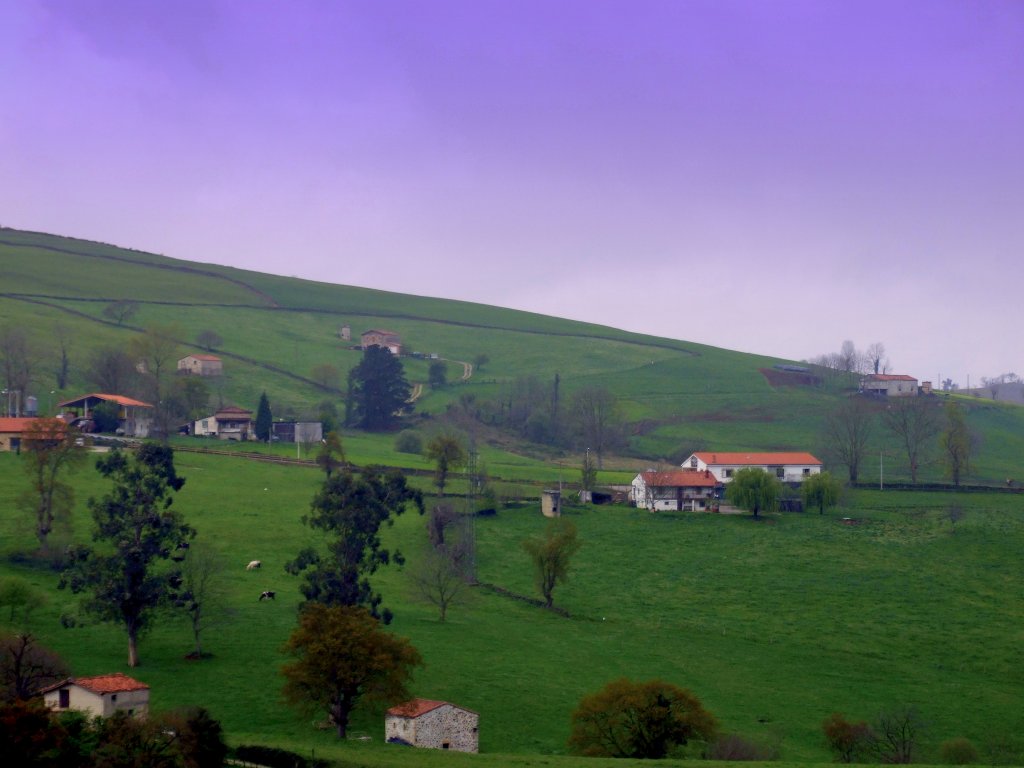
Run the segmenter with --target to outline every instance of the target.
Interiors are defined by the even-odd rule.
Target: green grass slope
[[[495,765],[594,765],[587,761],[563,760],[570,713],[580,697],[619,676],[662,677],[694,690],[729,730],[779,747],[785,761],[826,762],[819,724],[832,710],[868,720],[883,708],[913,703],[930,722],[923,759],[935,761],[935,747],[944,739],[964,735],[981,747],[1024,732],[1024,630],[1020,552],[1024,544],[1024,511],[1018,497],[1001,494],[960,494],[967,515],[953,529],[943,516],[950,494],[853,492],[836,513],[768,516],[762,523],[740,515],[651,514],[619,506],[570,511],[583,541],[568,583],[556,590],[556,604],[570,611],[569,619],[479,588],[443,622],[418,597],[409,574],[425,544],[424,519],[408,513],[386,532],[386,542],[410,555],[409,568],[382,570],[374,579],[397,616],[392,630],[411,639],[427,660],[414,681],[415,695],[452,700],[481,713],[481,748]],[[133,674],[151,685],[156,709],[200,702],[222,720],[232,743],[270,743],[366,765],[414,765],[434,758],[382,745],[380,715],[362,713],[353,728],[372,737],[370,743],[339,743],[280,702],[280,646],[294,626],[299,584],[282,565],[314,537],[299,522],[320,477],[313,469],[273,466],[238,458],[178,453],[177,466],[188,481],[174,503],[227,563],[223,581],[231,614],[204,637],[213,658],[199,662],[184,659],[192,644],[183,619],[166,615],[141,644],[142,665]],[[125,669],[127,643],[118,628],[97,624],[62,630],[57,617],[76,610],[77,597],[56,589],[57,574],[14,557],[35,543],[14,503],[23,482],[18,456],[0,454],[0,576],[23,575],[51,597],[35,616],[35,630],[83,675]],[[534,594],[529,566],[519,542],[545,525],[536,505],[476,520],[479,578],[521,594]],[[78,499],[73,538],[86,541],[91,531],[83,500],[104,490],[106,482],[89,467],[75,476]],[[264,588],[278,591],[274,603],[256,600]],[[243,567],[255,557],[265,564],[258,573]]]

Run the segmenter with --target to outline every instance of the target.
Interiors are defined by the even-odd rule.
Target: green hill
[[[254,409],[260,393],[266,390],[278,417],[315,417],[320,401],[341,401],[341,393],[315,384],[314,368],[327,364],[337,369],[342,383],[361,355],[337,337],[340,326],[349,324],[356,339],[362,330],[383,325],[400,333],[406,348],[450,360],[450,387],[425,391],[416,406],[420,416],[438,416],[466,395],[481,401],[494,398],[510,381],[531,375],[547,385],[558,375],[565,395],[585,386],[604,386],[618,397],[629,424],[628,443],[610,465],[630,472],[659,461],[677,461],[693,450],[809,450],[827,458],[830,452],[821,435],[821,421],[842,393],[832,387],[772,386],[762,371],[785,361],[551,317],[482,305],[307,281],[185,261],[68,238],[4,229],[0,231],[0,258],[4,278],[0,292],[0,326],[29,328],[35,347],[37,392],[42,406],[89,389],[88,365],[93,349],[123,344],[147,326],[175,323],[181,330],[181,354],[198,350],[194,340],[200,331],[213,330],[224,340],[214,351],[225,360],[226,377],[216,383],[218,398]],[[974,481],[996,483],[1023,474],[1019,457],[1024,453],[1024,412],[1020,407],[969,399],[969,419],[981,438],[971,472]],[[71,339],[70,379],[63,391],[54,389],[55,330],[59,325]],[[905,465],[895,443],[879,431],[870,450],[888,455],[886,475],[894,480],[905,477]],[[482,439],[505,452],[554,457],[560,455],[484,429]],[[103,310],[116,300],[137,301],[140,310],[122,325],[104,317]],[[406,373],[412,382],[427,382],[427,360],[405,358]],[[491,360],[464,382],[459,361],[470,361],[485,353]],[[938,465],[925,469],[924,479],[942,479]]]

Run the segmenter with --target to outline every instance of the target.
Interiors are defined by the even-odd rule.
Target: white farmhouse
[[[721,484],[710,472],[685,469],[665,472],[649,471],[638,474],[631,483],[630,500],[636,507],[656,511],[702,511],[708,509],[715,496],[715,490]]]
[[[691,455],[681,466],[686,469],[710,472],[716,479],[723,483],[730,482],[735,472],[741,469],[751,467],[762,469],[782,481],[799,483],[811,475],[818,474],[822,471],[822,462],[811,454],[806,452],[769,452],[765,453],[743,452],[698,452]]]
[[[478,753],[478,736],[479,714],[446,702],[417,698],[388,709],[385,720],[385,738],[388,743],[404,744],[416,747]]]
[[[865,394],[889,397],[910,397],[918,395],[918,379],[908,375],[882,374],[870,374],[861,379],[860,386],[860,391]]]
[[[107,717],[119,711],[123,711],[132,716],[144,716],[148,711],[150,687],[120,672],[112,674],[88,677],[71,678],[43,689],[44,701],[49,708],[56,711],[71,709],[83,711],[95,716]]]

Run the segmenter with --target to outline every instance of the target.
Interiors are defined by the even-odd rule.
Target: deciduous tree
[[[603,466],[603,457],[606,452],[621,443],[623,436],[623,419],[616,397],[604,387],[589,387],[573,393],[570,405],[570,413],[577,438],[582,446],[593,451],[596,456],[598,469]]]
[[[184,551],[185,555],[173,555],[173,559],[181,559],[182,592],[177,601],[187,614],[194,639],[194,658],[203,659],[202,634],[207,630],[225,623],[234,613],[227,600],[222,580],[226,567],[223,557],[202,541],[194,542]]]
[[[89,507],[95,523],[94,541],[106,543],[102,550],[80,545],[70,549],[68,566],[62,574],[59,586],[77,593],[88,592],[91,596],[84,601],[84,608],[102,620],[123,625],[128,635],[128,665],[135,668],[139,662],[137,647],[139,637],[152,623],[157,609],[176,600],[182,581],[177,563],[166,563],[171,557],[187,547],[195,532],[172,508],[173,492],[180,490],[185,481],[177,475],[173,463],[173,451],[167,446],[145,443],[133,457],[116,450],[97,461],[97,470],[115,484],[102,499],[89,499]]]
[[[726,499],[733,505],[752,512],[753,516],[757,518],[761,509],[765,509],[771,511],[775,509],[781,492],[781,483],[774,477],[760,468],[754,467],[746,467],[737,471],[726,488]]]
[[[411,389],[405,377],[403,367],[399,359],[384,348],[374,345],[365,349],[361,362],[350,371],[348,379],[349,390],[346,405],[346,424],[371,431],[382,431],[391,427],[397,422],[399,413],[409,410],[409,400]]]
[[[536,584],[545,601],[545,607],[551,608],[553,604],[553,593],[555,586],[568,580],[569,568],[572,558],[582,545],[575,525],[569,519],[559,518],[549,522],[542,536],[526,538],[522,544],[534,565]]]
[[[102,314],[104,318],[114,321],[120,326],[126,321],[129,320],[138,312],[139,306],[137,302],[130,300],[117,300],[109,304],[103,309]]]
[[[8,397],[14,395],[13,400],[6,399],[1,403],[5,410],[3,416],[20,416],[25,407],[26,394],[35,375],[36,362],[35,346],[28,332],[23,328],[16,326],[6,326],[0,329],[0,372],[3,376],[4,388],[8,393]]]
[[[444,388],[448,382],[448,375],[447,373],[448,367],[446,362],[442,360],[436,360],[431,362],[428,368],[428,383],[431,388],[436,389]]]
[[[321,443],[316,456],[316,463],[325,473],[326,477],[330,478],[332,474],[346,464],[346,458],[341,436],[338,432],[333,430],[328,432]]]
[[[133,338],[129,345],[129,351],[138,367],[143,398],[154,406],[154,431],[157,436],[164,438],[170,433],[172,422],[181,415],[172,396],[172,378],[175,374],[180,353],[178,339],[185,337],[185,330],[176,323],[151,326]]]
[[[607,684],[601,691],[584,697],[572,715],[572,729],[568,744],[574,752],[587,756],[647,759],[665,758],[673,748],[685,745],[692,739],[712,740],[717,732],[717,722],[693,693],[661,680],[637,682],[623,678]]]
[[[0,635],[0,700],[7,702],[18,700],[27,700],[36,694],[41,688],[64,679],[69,675],[69,667],[59,655],[39,643],[37,638],[30,632],[22,631]]]
[[[57,419],[42,418],[36,420],[24,435],[22,461],[29,478],[29,489],[21,496],[21,506],[31,515],[41,550],[47,553],[49,538],[55,526],[68,524],[74,504],[74,487],[65,480],[65,475],[81,466],[86,460],[84,447],[77,445],[80,432]]]
[[[919,397],[893,398],[882,413],[882,422],[898,439],[908,459],[912,482],[916,483],[921,466],[926,459],[928,452],[934,448],[934,442],[941,428],[937,407],[927,399]]]
[[[868,403],[859,396],[844,401],[826,417],[824,428],[825,437],[828,442],[828,447],[841,464],[847,467],[850,483],[857,482],[860,468],[873,432],[874,414]]]
[[[943,454],[946,470],[954,485],[959,486],[961,480],[970,470],[970,464],[972,444],[972,437],[962,408],[955,401],[951,401],[946,404],[945,411],[945,427],[940,434],[940,444]]]
[[[808,507],[815,506],[819,507],[819,514],[823,514],[826,508],[830,508],[838,504],[842,491],[842,486],[839,480],[827,472],[822,472],[806,478],[800,487],[804,503]]]
[[[850,722],[841,713],[833,713],[822,722],[822,729],[826,743],[834,754],[837,761],[844,763],[851,763],[863,754],[872,736],[870,727],[864,721]]]
[[[442,433],[433,438],[427,445],[426,457],[435,463],[434,483],[438,489],[438,496],[443,497],[449,474],[454,469],[465,464],[467,455],[462,443],[458,437],[450,433]]]
[[[198,332],[195,338],[197,344],[208,351],[211,351],[215,348],[220,347],[223,343],[223,339],[217,332],[210,329],[206,329]]]
[[[317,602],[329,605],[362,606],[389,624],[392,614],[388,609],[380,609],[381,595],[373,590],[369,578],[380,566],[389,564],[393,560],[400,565],[405,561],[400,552],[383,548],[380,536],[381,525],[390,525],[411,503],[423,514],[422,494],[407,485],[405,477],[395,469],[386,473],[380,468],[366,467],[361,476],[345,471],[331,475],[313,498],[311,514],[303,517],[303,523],[327,536],[326,553],[307,547],[285,566],[289,573],[306,575],[301,591],[308,603]]]
[[[294,660],[283,667],[285,697],[299,708],[325,711],[336,728],[338,738],[345,738],[352,710],[362,701],[396,703],[408,697],[407,687],[415,668],[422,664],[422,656],[406,639],[397,637],[384,630],[378,621],[363,608],[339,605],[329,606],[314,603],[306,605],[300,613],[299,624],[285,645],[284,652]]]
[[[101,347],[92,351],[87,370],[87,377],[90,382],[97,392],[112,394],[130,394],[136,391],[135,383],[138,375],[131,355],[124,348],[114,347]]]

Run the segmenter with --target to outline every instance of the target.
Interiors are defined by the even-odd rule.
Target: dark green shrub
[[[410,430],[404,430],[397,435],[395,442],[395,449],[397,452],[411,454],[422,454],[422,439],[418,432]]]
[[[953,765],[964,765],[977,763],[979,759],[979,754],[977,749],[969,739],[962,737],[958,737],[942,742],[939,749],[940,757],[943,763]]]

